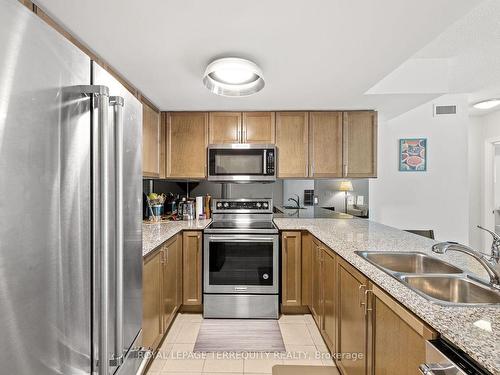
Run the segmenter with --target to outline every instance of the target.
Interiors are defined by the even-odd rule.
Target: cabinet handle
[[[369,296],[370,293],[373,294],[373,291],[371,290],[367,290],[364,292],[365,296],[365,303],[364,305],[365,309],[364,311],[366,316],[368,313],[368,311],[373,311],[373,306],[371,306],[371,304],[372,299]],[[369,297],[370,299],[370,304],[369,302]],[[370,307],[368,307],[369,305],[370,305]]]
[[[364,289],[366,292],[366,285],[362,284],[358,286],[358,292],[359,306],[362,307],[366,307],[366,303],[364,302],[365,298],[365,292],[361,291]]]
[[[161,254],[160,263],[163,264],[165,263],[165,254],[164,250],[161,250]]]
[[[344,177],[347,177],[348,173],[348,165],[346,162],[344,165]]]

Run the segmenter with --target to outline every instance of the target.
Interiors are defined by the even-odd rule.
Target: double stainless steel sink
[[[436,258],[420,252],[396,252],[362,251],[357,254],[395,278],[423,297],[437,304],[448,305],[472,306],[500,304],[500,290],[474,279],[465,273],[462,269]]]

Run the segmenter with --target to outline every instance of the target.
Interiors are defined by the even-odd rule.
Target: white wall
[[[438,240],[454,240],[468,244],[469,232],[469,199],[468,174],[468,159],[467,155],[469,118],[467,113],[468,105],[464,95],[447,95],[425,104],[389,121],[380,120],[379,124],[378,149],[378,178],[370,181],[370,215],[373,220],[402,229],[433,229]],[[398,172],[398,139],[403,138],[420,138],[428,138],[428,164],[426,172]],[[433,117],[433,104],[455,104],[459,107],[457,115]]]
[[[474,117],[470,119],[469,126],[468,156],[469,160],[468,166],[469,172],[469,243],[471,247],[478,249],[483,248],[482,232],[478,230],[477,225],[483,223],[482,212],[482,196],[481,191],[482,185],[482,165],[484,157],[482,143],[482,122],[480,117]]]
[[[477,125],[477,138],[470,157],[477,159],[475,165],[477,172],[470,178],[477,178],[478,182],[471,189],[470,193],[474,200],[477,201],[477,206],[472,207],[470,214],[471,218],[479,216],[479,223],[484,226],[490,229],[494,229],[495,221],[495,217],[492,211],[495,207],[494,194],[494,149],[491,143],[495,141],[500,141],[500,110],[480,117],[474,118],[473,122]],[[479,233],[471,221],[471,233],[476,232],[470,237],[476,245],[486,251],[490,248],[491,238],[489,234],[483,233]]]
[[[500,209],[500,144],[495,145],[495,182],[494,180],[495,186],[495,207],[496,209]]]

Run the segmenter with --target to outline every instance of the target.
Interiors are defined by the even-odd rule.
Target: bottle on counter
[[[211,196],[207,193],[205,197],[204,198],[204,210],[206,220],[211,218]]]

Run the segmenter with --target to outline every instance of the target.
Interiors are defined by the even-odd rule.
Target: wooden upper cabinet
[[[161,139],[160,124],[160,114],[145,104],[143,104],[143,146],[142,150],[143,166],[143,176],[148,177],[160,177],[160,143]]]
[[[202,179],[206,177],[206,165],[208,137],[208,113],[204,112],[172,112],[167,114],[166,146],[167,162],[166,178],[195,178]]]
[[[384,375],[394,374],[409,375],[417,374],[419,365],[426,362],[426,341],[437,337],[437,333],[412,314],[377,286],[373,284],[371,304],[373,319],[372,327],[373,333],[373,373]]]
[[[210,112],[209,117],[209,144],[213,144],[240,143],[242,132],[241,128],[242,122],[242,116],[241,112]]]
[[[308,156],[309,147],[308,132],[308,112],[276,112],[276,145],[278,149],[278,178],[297,178],[308,177],[308,167],[309,163]]]
[[[282,232],[282,304],[285,306],[302,306],[301,297],[302,283],[301,270],[302,266],[301,247],[301,232]]]
[[[202,231],[185,231],[183,234],[183,305],[202,305]]]
[[[377,177],[377,113],[373,111],[354,111],[352,112],[344,112],[343,125],[344,151],[343,149],[344,169],[344,177]]]
[[[242,133],[242,143],[271,144],[275,143],[275,112],[243,112]]]
[[[310,112],[309,123],[309,137],[310,141],[309,145],[310,165],[309,177],[342,177],[342,112]]]

